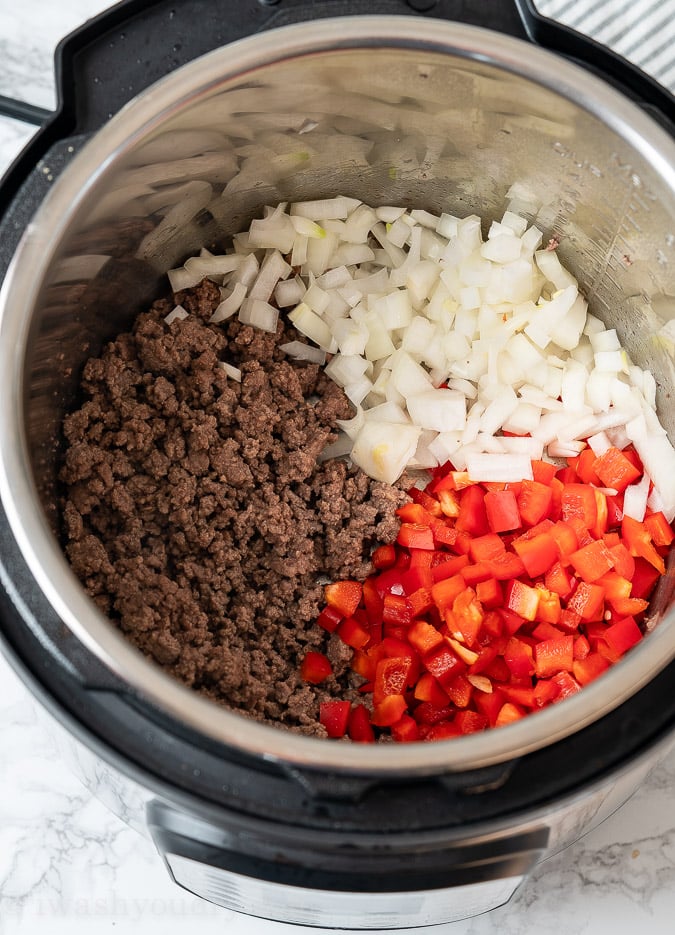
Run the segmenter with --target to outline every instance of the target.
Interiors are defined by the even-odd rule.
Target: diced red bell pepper
[[[506,608],[528,621],[534,621],[536,617],[539,600],[539,595],[535,588],[531,587],[517,579],[513,579],[507,583],[505,591],[505,604]]]
[[[319,684],[332,674],[333,670],[330,661],[323,653],[314,651],[308,651],[305,655],[301,664],[300,673],[303,680],[312,684]]]
[[[585,635],[581,634],[574,639],[574,660],[580,660],[584,659],[590,654],[590,645]]]
[[[552,504],[553,492],[550,486],[536,481],[523,479],[517,501],[518,509],[523,522],[526,526],[534,526],[548,516]]]
[[[425,491],[417,487],[413,486],[406,491],[413,501],[421,506],[432,516],[438,518],[441,514],[441,508],[438,500]]]
[[[390,726],[390,729],[393,740],[400,743],[420,741],[420,734],[418,725],[414,718],[407,714],[403,714],[401,718]]]
[[[440,706],[436,706],[428,702],[422,702],[413,709],[412,715],[416,722],[420,724],[435,725],[449,720],[453,717],[454,711],[448,705]]]
[[[532,637],[538,641],[541,641],[551,639],[556,639],[566,635],[565,632],[556,626],[548,622],[547,621],[537,623],[537,625],[532,631]]]
[[[470,553],[471,557],[474,562],[486,562],[499,557],[503,555],[506,549],[503,539],[498,535],[494,533],[489,533],[482,536],[473,538],[470,545]]]
[[[422,658],[422,665],[439,681],[443,688],[447,691],[447,685],[456,675],[465,670],[466,666],[458,656],[449,648],[448,644],[444,641],[442,646],[437,647]]]
[[[463,568],[461,574],[466,584],[472,587],[476,586],[478,583],[486,580],[492,576],[491,568],[488,562],[479,562],[474,564],[470,564]]]
[[[620,617],[627,616],[637,616],[645,611],[649,607],[649,602],[643,599],[632,597],[626,598],[616,598],[610,602],[612,610]]]
[[[432,741],[434,742],[451,739],[460,735],[459,727],[455,724],[454,720],[437,724],[428,728],[423,738],[426,741]]]
[[[348,645],[357,650],[364,649],[370,641],[371,637],[369,631],[362,627],[354,617],[348,617],[339,624],[337,632],[343,642]]]
[[[555,542],[547,532],[531,538],[521,538],[514,540],[513,547],[523,564],[528,575],[533,578],[543,575],[558,559],[558,551]]]
[[[446,517],[455,519],[459,516],[460,506],[460,501],[455,491],[451,490],[442,490],[438,492],[438,504],[440,508],[440,513]]]
[[[430,588],[422,587],[409,595],[408,599],[411,609],[413,618],[421,616],[429,611],[435,605],[432,597]]]
[[[566,562],[571,554],[579,548],[579,542],[575,530],[569,523],[562,521],[558,521],[553,526],[549,533],[554,540],[556,544],[561,561]],[[586,531],[585,538],[589,538]]]
[[[373,694],[374,705],[381,703],[387,695],[403,695],[409,684],[409,677],[412,666],[412,657],[391,658],[387,657],[380,660],[376,667]]]
[[[599,539],[570,554],[569,560],[576,572],[584,581],[592,583],[612,569],[613,561],[611,553],[603,540]]]
[[[378,570],[383,570],[392,567],[396,561],[396,548],[391,544],[384,544],[377,547],[372,554],[371,560],[374,566]]]
[[[434,537],[432,530],[429,525],[423,525],[419,523],[411,523],[403,522],[400,527],[397,537],[397,542],[402,546],[409,549],[415,549],[434,550],[435,546]]]
[[[339,738],[344,736],[347,730],[351,706],[349,701],[330,700],[325,702],[320,702],[320,709],[319,720],[326,730],[329,737],[334,738]]]
[[[382,619],[385,624],[389,623],[401,626],[407,626],[412,622],[413,616],[412,608],[408,599],[403,596],[392,594],[385,594],[383,602]]]
[[[421,657],[435,649],[445,645],[445,641],[442,634],[432,625],[423,620],[413,622],[407,633],[407,640],[417,651]]]
[[[621,451],[615,447],[609,447],[594,463],[593,468],[603,486],[614,489],[621,494],[627,486],[635,481],[640,477],[641,473]]]
[[[322,609],[317,618],[318,625],[329,632],[334,632],[342,620],[344,615],[334,607],[328,605]]]
[[[622,577],[632,581],[635,573],[635,560],[626,547],[621,541],[616,544],[611,546],[609,550],[611,555],[614,569],[616,573]]]
[[[581,581],[568,601],[567,610],[578,614],[581,619],[585,621],[601,620],[604,607],[604,591],[600,586]]]
[[[535,707],[541,708],[555,701],[561,692],[560,686],[555,682],[550,679],[539,679],[533,690]]]
[[[362,703],[353,707],[349,714],[347,733],[352,741],[358,743],[371,743],[375,742],[375,735],[370,722],[370,716],[368,710]]]
[[[478,582],[476,586],[476,594],[483,607],[489,609],[493,609],[503,604],[503,595],[502,588],[498,580],[493,577],[488,578],[488,579]]]
[[[414,563],[414,555],[411,555],[411,563],[409,568],[401,574],[401,581],[405,594],[409,595],[422,588],[430,589],[433,583],[433,579],[431,569],[431,565],[427,566],[423,565],[418,562]],[[421,553],[426,554],[431,559],[434,553],[430,551]],[[421,550],[414,550],[416,556]]]
[[[591,448],[585,448],[576,459],[572,459],[569,463],[575,470],[577,475],[582,482],[586,484],[592,484],[598,486],[601,484],[600,479],[594,469],[595,462],[597,461],[597,457]]]
[[[455,600],[467,587],[465,580],[461,573],[449,578],[443,579],[432,586],[431,591],[432,598],[441,613],[448,609],[451,609]]]
[[[345,617],[351,617],[355,612],[359,605],[362,595],[362,586],[360,582],[349,580],[343,580],[325,585],[324,594],[327,604],[333,607]]]
[[[448,705],[449,699],[447,694],[440,684],[430,672],[424,672],[418,680],[414,688],[414,696],[416,700],[428,702],[437,707],[441,708]]]
[[[652,565],[661,574],[665,574],[665,564],[662,558],[656,550],[652,542],[652,538],[649,530],[645,524],[637,521],[630,517],[624,515],[621,526],[623,539],[632,556],[643,558]]]
[[[570,671],[573,666],[573,637],[570,635],[559,638],[541,641],[534,646],[534,664],[537,677],[544,678],[552,676],[561,671]]]
[[[476,707],[488,718],[489,725],[494,727],[499,713],[506,699],[503,693],[499,688],[495,687],[491,693],[486,693],[478,691],[474,693],[474,699]]]
[[[484,500],[485,493],[478,484],[466,488],[463,492],[461,497],[459,514],[456,521],[456,528],[473,536],[480,536],[486,534],[489,530]]]
[[[532,460],[532,468],[534,481],[549,487],[557,471],[557,466],[551,463],[539,460]]]
[[[465,566],[469,564],[469,559],[468,555],[464,554],[463,555],[453,556],[443,560],[433,566],[431,570],[433,583],[452,577],[460,572]]]
[[[478,732],[487,728],[489,723],[487,716],[471,709],[465,709],[457,712],[454,719],[454,723],[459,729],[462,734],[468,734]]]
[[[500,581],[507,581],[517,577],[525,573],[525,568],[523,563],[519,556],[511,552],[505,551],[501,556],[491,559],[488,563],[493,577]]]
[[[659,547],[665,547],[670,546],[675,537],[675,533],[662,512],[648,513],[644,519],[644,523],[650,534],[654,546]]]
[[[484,616],[483,608],[472,588],[468,587],[453,601],[451,622],[446,614],[446,622],[455,635],[459,631],[459,636],[456,637],[469,646],[473,646],[477,639],[478,633],[483,622]]]
[[[557,685],[559,692],[555,698],[554,703],[559,702],[575,694],[581,690],[581,686],[576,680],[570,672],[565,671],[561,671],[552,676],[551,681]]]
[[[566,483],[562,493],[561,508],[563,520],[580,519],[588,530],[593,529],[597,522],[597,507],[594,489],[588,485],[575,483]]]
[[[639,642],[642,638],[642,634],[633,617],[629,616],[614,623],[605,630],[603,638],[612,650],[620,656]]]
[[[469,704],[473,691],[473,687],[463,674],[459,674],[445,685],[445,689],[452,703],[458,708],[466,708]]]
[[[579,684],[583,686],[588,684],[608,668],[610,664],[603,656],[597,653],[590,653],[582,659],[575,659],[572,670],[574,677]]]
[[[394,510],[402,525],[409,525],[428,527],[434,517],[420,504],[416,502],[409,502]]]
[[[384,604],[382,595],[379,592],[375,578],[372,576],[367,578],[363,585],[363,601],[367,617],[371,627],[378,624],[381,625],[382,619],[382,613]]]
[[[374,726],[381,727],[389,727],[398,721],[407,712],[407,704],[403,694],[391,694],[384,697],[380,703],[375,705],[371,721]]]
[[[500,727],[505,726],[518,720],[525,716],[525,712],[523,708],[511,702],[506,702],[501,708],[497,716],[495,723],[495,727]]]
[[[512,610],[507,607],[499,608],[498,613],[502,622],[502,632],[508,637],[512,636],[521,629],[524,619],[518,612]]]
[[[539,584],[534,586],[539,593],[539,601],[537,611],[536,619],[541,622],[545,622],[551,624],[557,624],[560,618],[562,612],[559,595]]]
[[[660,576],[657,569],[643,558],[637,557],[635,560],[635,569],[632,578],[632,589],[631,596],[639,598],[648,598]]]
[[[521,525],[521,519],[517,500],[512,488],[500,491],[487,492],[484,501],[488,523],[492,533],[500,533],[519,529]]]
[[[625,599],[629,597],[631,592],[631,582],[627,578],[623,578],[614,571],[609,571],[600,578],[596,579],[596,583],[603,588],[605,595],[605,600],[611,603],[616,600]]]
[[[508,642],[504,650],[503,657],[509,669],[512,676],[517,679],[526,678],[534,674],[535,669],[533,659],[533,652],[532,647],[523,641],[515,637],[511,637]]]
[[[556,562],[545,574],[544,581],[545,587],[550,591],[559,595],[560,598],[566,599],[571,593],[573,589],[573,580],[566,570],[560,562]]]

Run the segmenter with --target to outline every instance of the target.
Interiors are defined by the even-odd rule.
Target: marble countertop
[[[186,893],[171,883],[152,845],[113,816],[78,783],[60,759],[51,736],[24,687],[0,657],[0,935],[67,935],[111,933],[134,935],[147,931],[170,935],[197,927],[201,935],[226,932],[236,935],[290,935],[301,930],[289,926],[263,922],[217,908]],[[578,843],[540,865],[508,905],[476,919],[420,931],[461,935],[521,935],[535,931],[541,935],[634,935],[638,931],[664,935],[674,932],[675,906],[675,753],[671,753],[654,771],[626,805]],[[0,92],[50,109],[54,103],[52,53],[58,38],[108,5],[107,0],[24,0],[12,3],[0,2]],[[20,123],[0,117],[0,175],[33,131]],[[616,1],[617,12],[628,5]]]

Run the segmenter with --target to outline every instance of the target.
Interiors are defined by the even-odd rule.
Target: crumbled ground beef
[[[324,580],[367,575],[372,545],[396,536],[395,507],[405,499],[404,483],[392,488],[339,461],[317,462],[317,456],[335,436],[334,420],[351,416],[344,393],[314,365],[290,362],[277,346],[292,337],[281,323],[275,335],[235,323],[212,325],[207,322],[220,299],[218,287],[206,280],[196,288],[159,301],[85,367],[82,378],[83,405],[64,419],[66,449],[60,477],[64,487],[62,514],[66,554],[91,597],[137,647],[178,679],[214,700],[256,718],[308,733],[323,734],[317,718],[319,702],[329,697],[360,698],[348,669],[350,651],[315,625]],[[327,651],[336,673],[319,688],[302,683],[297,670],[307,649]],[[178,301],[191,315],[167,325],[163,318]],[[228,377],[217,361],[225,361],[242,369],[241,385]]]

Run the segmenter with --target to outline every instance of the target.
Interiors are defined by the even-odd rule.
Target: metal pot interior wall
[[[672,345],[658,336],[675,311],[675,165],[663,156],[665,133],[595,79],[586,85],[570,67],[543,53],[479,30],[445,24],[440,39],[436,27],[411,22],[404,30],[393,18],[363,18],[330,26],[292,27],[277,38],[270,35],[213,53],[156,86],[98,133],[59,181],[28,234],[10,279],[5,317],[12,297],[24,301],[25,319],[15,326],[24,387],[10,387],[24,413],[16,441],[55,536],[47,548],[58,553],[55,498],[59,427],[64,413],[74,403],[81,366],[104,342],[129,325],[135,314],[164,288],[162,274],[204,245],[224,245],[267,205],[344,193],[374,205],[397,204],[491,219],[502,216],[509,192],[528,219],[560,242],[559,256],[578,278],[594,313],[616,330],[636,363],[655,372],[660,416],[674,439],[675,415],[668,401],[673,385]],[[68,590],[78,587],[65,568],[57,589],[66,603]],[[30,257],[41,259],[37,276],[19,268]]]

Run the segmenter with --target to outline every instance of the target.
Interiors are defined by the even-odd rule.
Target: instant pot
[[[575,840],[624,802],[675,737],[675,625],[670,574],[660,582],[647,637],[612,669],[574,697],[504,728],[437,743],[361,745],[297,736],[222,709],[173,681],[131,647],[88,599],[61,552],[57,506],[61,419],[74,401],[82,364],[162,290],[163,274],[200,247],[244,229],[264,205],[344,193],[366,201],[497,218],[510,191],[530,220],[560,242],[559,256],[580,280],[594,313],[616,329],[635,362],[656,374],[661,421],[675,440],[673,342],[662,339],[675,312],[675,101],[664,89],[602,47],[538,16],[528,0],[474,4],[446,0],[319,0],[315,2],[228,0],[128,0],[65,39],[56,54],[60,104],[0,185],[0,491],[0,639],[3,651],[57,727],[65,753],[89,787],[123,818],[153,838],[175,882],[209,901],[263,918],[320,926],[363,929],[412,927],[461,919],[504,903],[537,862]],[[42,115],[17,107],[16,115],[39,120]]]

